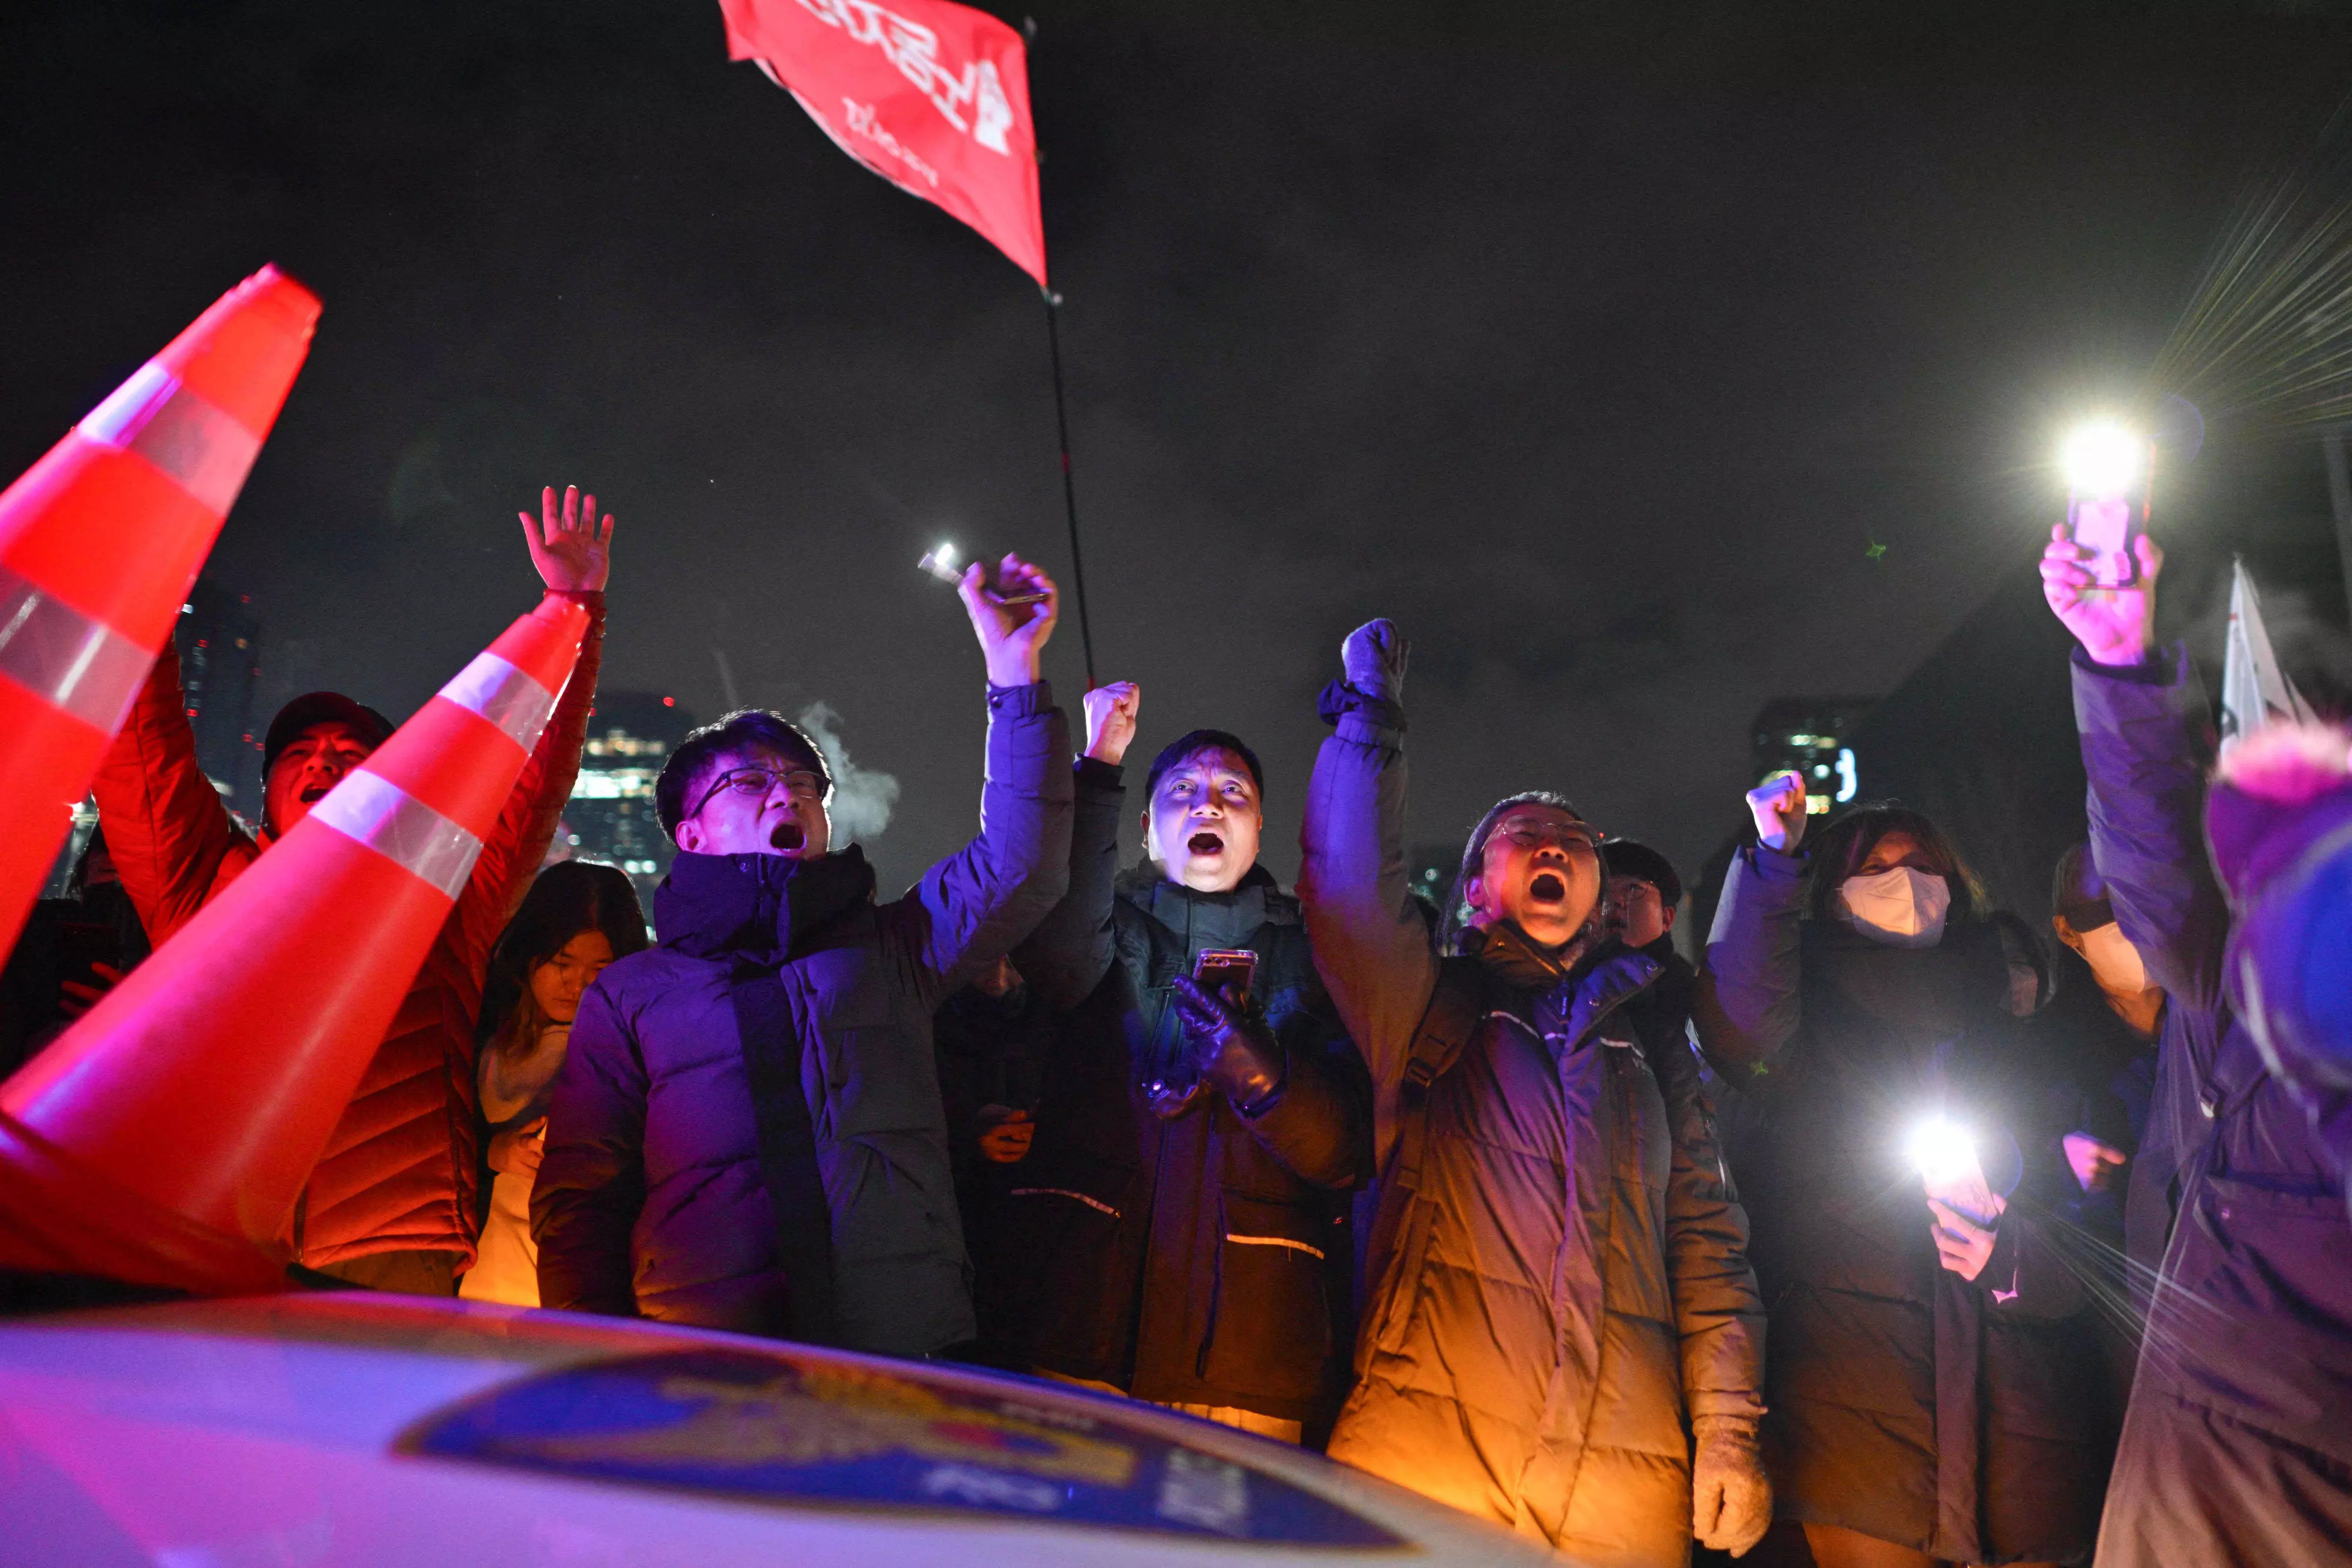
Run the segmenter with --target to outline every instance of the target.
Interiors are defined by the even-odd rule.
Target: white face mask
[[[1944,878],[1906,867],[1875,874],[1851,878],[1840,884],[1837,894],[1838,913],[1865,937],[1883,945],[1920,948],[1934,946],[1939,942],[1950,904],[1949,888]]]

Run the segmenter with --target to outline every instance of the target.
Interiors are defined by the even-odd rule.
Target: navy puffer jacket
[[[1058,900],[1067,879],[1072,797],[1067,728],[1044,684],[992,691],[982,833],[895,902],[877,903],[873,872],[856,848],[804,863],[771,856],[679,855],[656,902],[659,945],[611,965],[583,999],[552,1094],[546,1148],[531,1204],[543,1304],[920,1356],[973,1338],[975,1327],[930,1029],[940,1001],[1004,953]]]

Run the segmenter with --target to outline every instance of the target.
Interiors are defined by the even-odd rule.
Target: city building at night
[[[667,870],[675,847],[661,829],[655,805],[655,781],[672,750],[695,725],[693,715],[669,697],[651,691],[601,691],[592,715],[578,776],[553,848],[555,858],[578,858],[614,864],[630,876],[650,912],[652,894]]]

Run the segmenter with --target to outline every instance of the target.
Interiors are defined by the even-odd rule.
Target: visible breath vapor
[[[834,778],[835,793],[828,807],[835,846],[854,841],[871,842],[887,831],[902,786],[890,773],[859,767],[852,760],[838,731],[841,716],[825,702],[811,702],[796,715],[796,722],[821,748]]]

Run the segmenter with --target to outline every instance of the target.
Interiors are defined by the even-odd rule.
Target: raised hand
[[[1783,770],[1771,775],[1746,794],[1746,800],[1754,821],[1759,842],[1780,853],[1794,853],[1807,827],[1807,791],[1802,777],[1793,771]]]
[[[614,521],[609,513],[598,524],[593,494],[583,497],[577,487],[566,487],[560,502],[553,487],[543,488],[541,518],[536,521],[527,512],[519,512],[534,565],[549,590],[562,592],[603,591],[609,575],[609,550]]]
[[[1121,680],[1090,689],[1082,698],[1087,738],[1083,755],[1118,767],[1137,732],[1139,710],[1139,684]]]
[[[2073,542],[2064,524],[2055,525],[2040,563],[2045,599],[2054,615],[2079,641],[2095,662],[2111,667],[2140,664],[2154,646],[2155,591],[2164,557],[2162,548],[2144,533],[2133,539],[2133,547],[2140,573],[2140,582],[2129,587],[2107,588],[2096,586],[2087,563],[2095,552]]]
[[[1399,702],[1411,647],[1391,621],[1380,617],[1354,629],[1343,641],[1342,657],[1346,684],[1363,695],[1380,701]]]
[[[990,683],[1000,688],[1034,684],[1040,678],[1040,654],[1058,618],[1058,592],[1043,570],[1009,552],[999,565],[992,580],[984,563],[971,563],[958,588],[983,651]],[[1045,597],[1034,603],[1009,606],[999,597],[1041,593]]]

